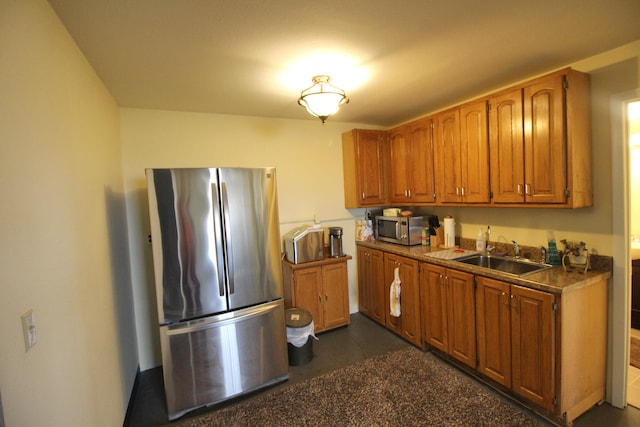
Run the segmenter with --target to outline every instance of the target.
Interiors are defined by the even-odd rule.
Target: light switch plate
[[[29,351],[37,342],[36,330],[34,317],[33,310],[29,310],[21,316],[25,346],[25,351]]]

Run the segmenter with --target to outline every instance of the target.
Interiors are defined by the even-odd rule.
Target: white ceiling
[[[120,106],[159,109],[315,120],[297,102],[300,91],[311,85],[312,75],[329,73],[336,85],[346,90],[350,100],[330,121],[393,125],[611,49],[640,39],[640,0],[324,0],[316,2],[300,0],[48,0]],[[321,63],[296,78],[291,69],[301,69],[300,61],[322,53]],[[345,64],[364,81],[357,82],[339,67]]]

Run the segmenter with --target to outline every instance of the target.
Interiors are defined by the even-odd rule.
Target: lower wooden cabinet
[[[359,311],[380,324],[385,326],[385,293],[383,252],[358,246],[357,251],[358,277],[358,293]]]
[[[420,272],[420,296],[423,316],[422,325],[423,334],[425,343],[446,353],[472,368],[476,368],[476,341],[475,316],[474,278],[472,274],[425,263],[421,263]]]
[[[553,294],[484,277],[477,277],[477,322],[479,373],[508,388],[525,400],[544,410],[561,423],[569,425],[580,415],[605,399],[607,336],[607,307],[608,281],[603,279],[561,294]]]
[[[561,425],[571,425],[576,418],[605,399],[607,343],[608,275],[585,278],[583,285],[553,293],[449,268],[381,250],[358,246],[358,264],[360,311],[421,348],[429,347],[447,355],[471,374],[517,399],[535,411]],[[399,271],[401,282],[401,317],[390,316],[389,293],[396,267]]]
[[[478,277],[476,294],[477,308],[477,317],[478,369],[480,373],[509,388],[519,395],[536,404],[549,410],[553,410],[554,400],[554,361],[555,315],[554,309],[557,305],[552,294],[518,286],[485,277]]]
[[[384,260],[385,307],[386,327],[417,346],[422,347],[420,327],[419,271],[419,266],[418,261],[410,258],[384,253]],[[390,312],[390,287],[395,278],[395,269],[398,269],[401,285],[400,301],[401,313],[399,317],[392,316]]]
[[[340,258],[326,258],[322,260],[299,264],[293,264],[283,259],[283,273],[285,300],[285,306],[289,308],[293,307],[305,309],[311,312],[314,323],[314,331],[319,332],[350,324],[349,307],[347,262],[352,256],[347,256]]]

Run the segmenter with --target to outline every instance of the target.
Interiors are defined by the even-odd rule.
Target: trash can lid
[[[291,308],[286,310],[285,315],[286,318],[285,321],[287,327],[296,328],[300,328],[304,327],[308,325],[313,321],[311,313],[307,310],[298,308]]]

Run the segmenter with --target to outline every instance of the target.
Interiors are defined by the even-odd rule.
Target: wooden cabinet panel
[[[491,188],[493,192],[493,203],[524,203],[524,145],[523,122],[522,89],[519,88],[491,97],[489,101],[490,108],[489,112],[490,132],[490,158]]]
[[[460,109],[461,169],[461,200],[466,203],[488,203],[490,199],[489,170],[489,152],[487,106],[486,100],[464,104]]]
[[[385,253],[384,258],[385,298],[386,327],[416,345],[421,346],[419,298],[419,281],[418,262],[412,259]],[[401,312],[400,317],[391,316],[390,311],[390,287],[395,277],[395,269],[398,268],[401,285],[401,294],[400,298]]]
[[[588,75],[567,69],[532,81],[521,86],[495,95],[490,98],[490,152],[491,189],[493,193],[493,203],[499,204],[506,203],[577,208],[592,205],[591,143],[590,124],[590,96]]]
[[[422,311],[422,328],[424,336],[424,341],[428,344],[444,352],[448,352],[447,307],[447,298],[446,287],[444,286],[445,268],[429,264],[423,264],[420,270],[420,295]]]
[[[386,205],[384,152],[384,140],[386,136],[386,131],[355,129],[342,134],[343,164],[345,200],[345,208],[353,208],[375,206],[381,206]]]
[[[486,101],[482,100],[465,104],[458,108],[452,109],[438,115],[435,140],[436,145],[436,155],[438,159],[438,201],[444,203],[490,203],[488,122]]]
[[[475,301],[473,275],[466,273],[427,264],[423,264],[420,269],[421,279],[421,299],[423,303],[423,311],[427,317],[424,325],[426,329],[425,340],[428,344],[445,352],[473,368],[476,366]]]
[[[564,75],[557,75],[524,87],[524,118],[525,122],[524,133],[525,189],[525,202],[530,203],[564,203],[567,177],[566,172],[567,167],[565,135],[564,90]]]
[[[383,254],[381,251],[358,247],[358,285],[359,311],[381,324],[385,326],[385,295]]]
[[[549,410],[553,409],[555,369],[553,364],[554,352],[554,313],[552,308],[553,298],[551,294],[517,286],[511,286],[512,299],[511,310],[512,340],[512,367],[513,373],[512,388],[516,393]]]
[[[324,324],[324,319],[321,301],[322,285],[322,272],[321,267],[317,267],[307,269],[299,270],[294,273],[293,280],[294,284],[292,290],[293,300],[297,302],[293,306],[298,308],[302,308],[311,312],[314,323],[314,327],[316,332],[322,329]]]
[[[472,368],[476,368],[476,347],[475,314],[474,276],[470,274],[454,270],[447,269],[447,278],[446,278],[449,303],[448,306],[449,354]]]
[[[349,312],[348,289],[348,282],[347,267],[346,263],[331,264],[322,267],[324,299],[323,307],[324,311],[323,317],[325,329],[329,329],[344,325],[349,323]]]
[[[407,135],[407,127],[403,126],[389,131],[389,177],[388,181],[389,199],[390,203],[405,203],[410,201],[410,190],[411,184],[409,180],[411,173],[409,169],[411,156],[411,150],[409,141]]]
[[[283,271],[285,306],[289,308],[293,307],[305,309],[311,312],[314,323],[314,331],[319,332],[350,324],[349,310],[347,262],[351,257],[347,256],[340,259],[332,258],[300,264],[293,264],[284,259],[282,263]]]
[[[554,405],[555,375],[554,356],[555,352],[554,341],[554,315],[553,306],[554,298],[551,294],[483,277],[477,277],[477,300],[478,354],[479,363],[478,371],[497,382],[512,389],[516,393],[542,407],[552,411]]]
[[[477,330],[478,368],[480,373],[507,387],[511,387],[511,327],[510,284],[482,277],[477,277],[476,304],[477,312]]]
[[[415,205],[433,203],[435,199],[434,156],[432,137],[432,122],[430,118],[425,118],[391,130],[389,134],[389,202],[394,203],[404,203]]]
[[[460,201],[461,173],[461,162],[460,158],[461,154],[460,141],[459,114],[459,109],[452,109],[439,114],[437,117],[436,126],[435,149],[437,161],[437,175],[438,179],[437,186],[438,201],[442,203],[454,203]]]

